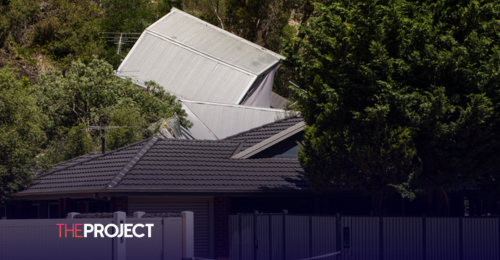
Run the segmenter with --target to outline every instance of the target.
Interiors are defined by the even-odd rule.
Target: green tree
[[[103,17],[100,21],[102,32],[123,33],[141,33],[150,25],[168,13],[172,7],[182,8],[182,0],[159,0],[155,1],[147,0],[101,0]],[[135,42],[126,43],[121,46],[120,55],[117,51],[117,44],[109,42],[107,46],[107,51],[106,58],[114,67],[118,67],[121,62],[121,59],[124,58]]]
[[[113,70],[110,64],[95,57],[88,65],[78,61],[72,63],[65,76],[56,73],[52,74],[41,74],[38,83],[38,102],[49,120],[45,127],[49,138],[48,153],[53,156],[52,162],[62,161],[93,151],[100,146],[98,138],[103,133],[98,130],[91,130],[88,126],[119,126],[127,128],[108,130],[108,150],[115,149],[157,134],[160,126],[158,122],[162,119],[174,116],[174,112],[181,120],[181,124],[188,127],[192,124],[185,119],[186,114],[179,103],[175,101],[175,97],[167,93],[154,82],[147,82],[147,89],[136,86],[129,80],[124,80],[113,76]]]
[[[10,0],[0,6],[0,48],[6,43],[11,46],[18,55],[29,61],[33,61],[35,55],[42,54],[54,61],[56,66],[63,70],[74,60],[81,59],[87,62],[95,55],[104,55],[104,46],[99,38],[101,11],[97,3],[89,0],[78,1],[60,0],[50,0],[46,1],[36,0]]]
[[[387,180],[386,184],[398,187],[400,192],[412,185],[426,190],[429,198],[429,213],[447,214],[449,207],[448,193],[451,189],[475,185],[486,174],[494,175],[498,170],[498,157],[495,151],[498,146],[499,93],[498,89],[500,62],[498,23],[500,16],[500,5],[498,1],[408,1],[404,0],[372,1],[327,1],[315,4],[315,10],[307,25],[300,28],[305,37],[297,39],[289,44],[287,65],[296,71],[297,81],[308,93],[299,93],[302,113],[307,124],[305,145],[298,156],[311,183],[319,182],[326,186],[333,184],[345,184],[373,194],[370,187],[378,178],[369,177],[374,174]],[[334,160],[311,163],[321,152],[333,157],[335,151],[341,151]],[[359,164],[347,165],[344,160],[373,164],[372,173],[359,169]],[[396,166],[403,177],[397,179],[389,178]],[[346,146],[352,145],[363,148],[352,155]],[[353,182],[350,175],[354,171],[359,173]],[[376,167],[383,158],[390,159]],[[393,157],[383,154],[389,152]]]
[[[28,186],[31,182],[32,178],[37,170],[37,160],[35,156],[41,152],[41,146],[45,137],[42,127],[44,118],[41,113],[41,111],[37,106],[33,88],[25,77],[21,80],[16,79],[15,74],[4,67],[0,72],[0,201],[5,200],[11,193]]]

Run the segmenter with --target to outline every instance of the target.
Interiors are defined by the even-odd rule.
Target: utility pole
[[[118,45],[117,48],[117,53],[118,55],[122,54],[121,49],[124,44],[131,43],[135,43],[141,34],[142,33],[137,33],[117,32],[100,32],[100,34],[104,36],[100,37],[102,39],[106,39],[107,41]]]

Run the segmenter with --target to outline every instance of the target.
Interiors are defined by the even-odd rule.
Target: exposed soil
[[[29,79],[30,83],[34,84],[36,80],[39,73],[39,71],[36,65],[32,65],[22,58],[13,53],[8,51],[4,49],[0,49],[0,68],[8,67],[12,68],[15,73],[19,75],[19,78],[25,77]]]

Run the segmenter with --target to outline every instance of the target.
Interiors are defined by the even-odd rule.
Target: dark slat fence
[[[229,229],[230,260],[297,260],[339,251],[343,251],[342,255],[321,258],[325,260],[466,260],[500,260],[500,219],[496,217],[398,217],[299,215],[282,213],[278,214],[264,214],[255,212],[254,214],[238,214],[229,216]]]

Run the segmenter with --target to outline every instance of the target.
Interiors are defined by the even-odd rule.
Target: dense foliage
[[[386,187],[395,187],[406,196],[414,196],[410,189],[423,189],[436,198],[435,210],[445,213],[448,209],[448,190],[465,186],[474,186],[485,181],[484,176],[490,181],[498,179],[498,157],[494,151],[498,148],[500,60],[500,5],[498,1],[378,1],[327,1],[315,4],[315,12],[308,25],[301,28],[306,37],[295,41],[298,50],[290,43],[289,59],[307,93],[301,92],[301,110],[307,123],[305,142],[299,158],[312,184],[319,190],[333,184],[359,187],[373,195],[375,212],[380,212],[379,197],[384,195]]]
[[[76,156],[95,150],[99,145],[98,136],[102,135],[104,131],[92,130],[88,126],[119,126],[124,128],[108,130],[107,150],[112,150],[139,141],[152,135],[157,132],[160,125],[156,123],[162,119],[174,116],[174,112],[181,119],[181,123],[186,126],[191,125],[185,118],[186,114],[179,103],[175,102],[175,97],[167,93],[154,82],[147,82],[148,88],[144,89],[136,86],[129,80],[123,80],[114,76],[111,65],[95,57],[88,65],[80,61],[73,62],[65,76],[56,74],[42,74],[39,79],[37,85],[38,104],[48,119],[45,129],[51,143],[47,145],[53,162],[67,160]]]
[[[36,104],[35,89],[31,86],[26,78],[19,80],[14,73],[4,68],[0,70],[0,203],[12,192],[25,187],[30,184],[34,172],[41,169],[38,167],[36,155],[42,151],[41,147],[46,138],[43,129],[44,118],[40,110]]]

